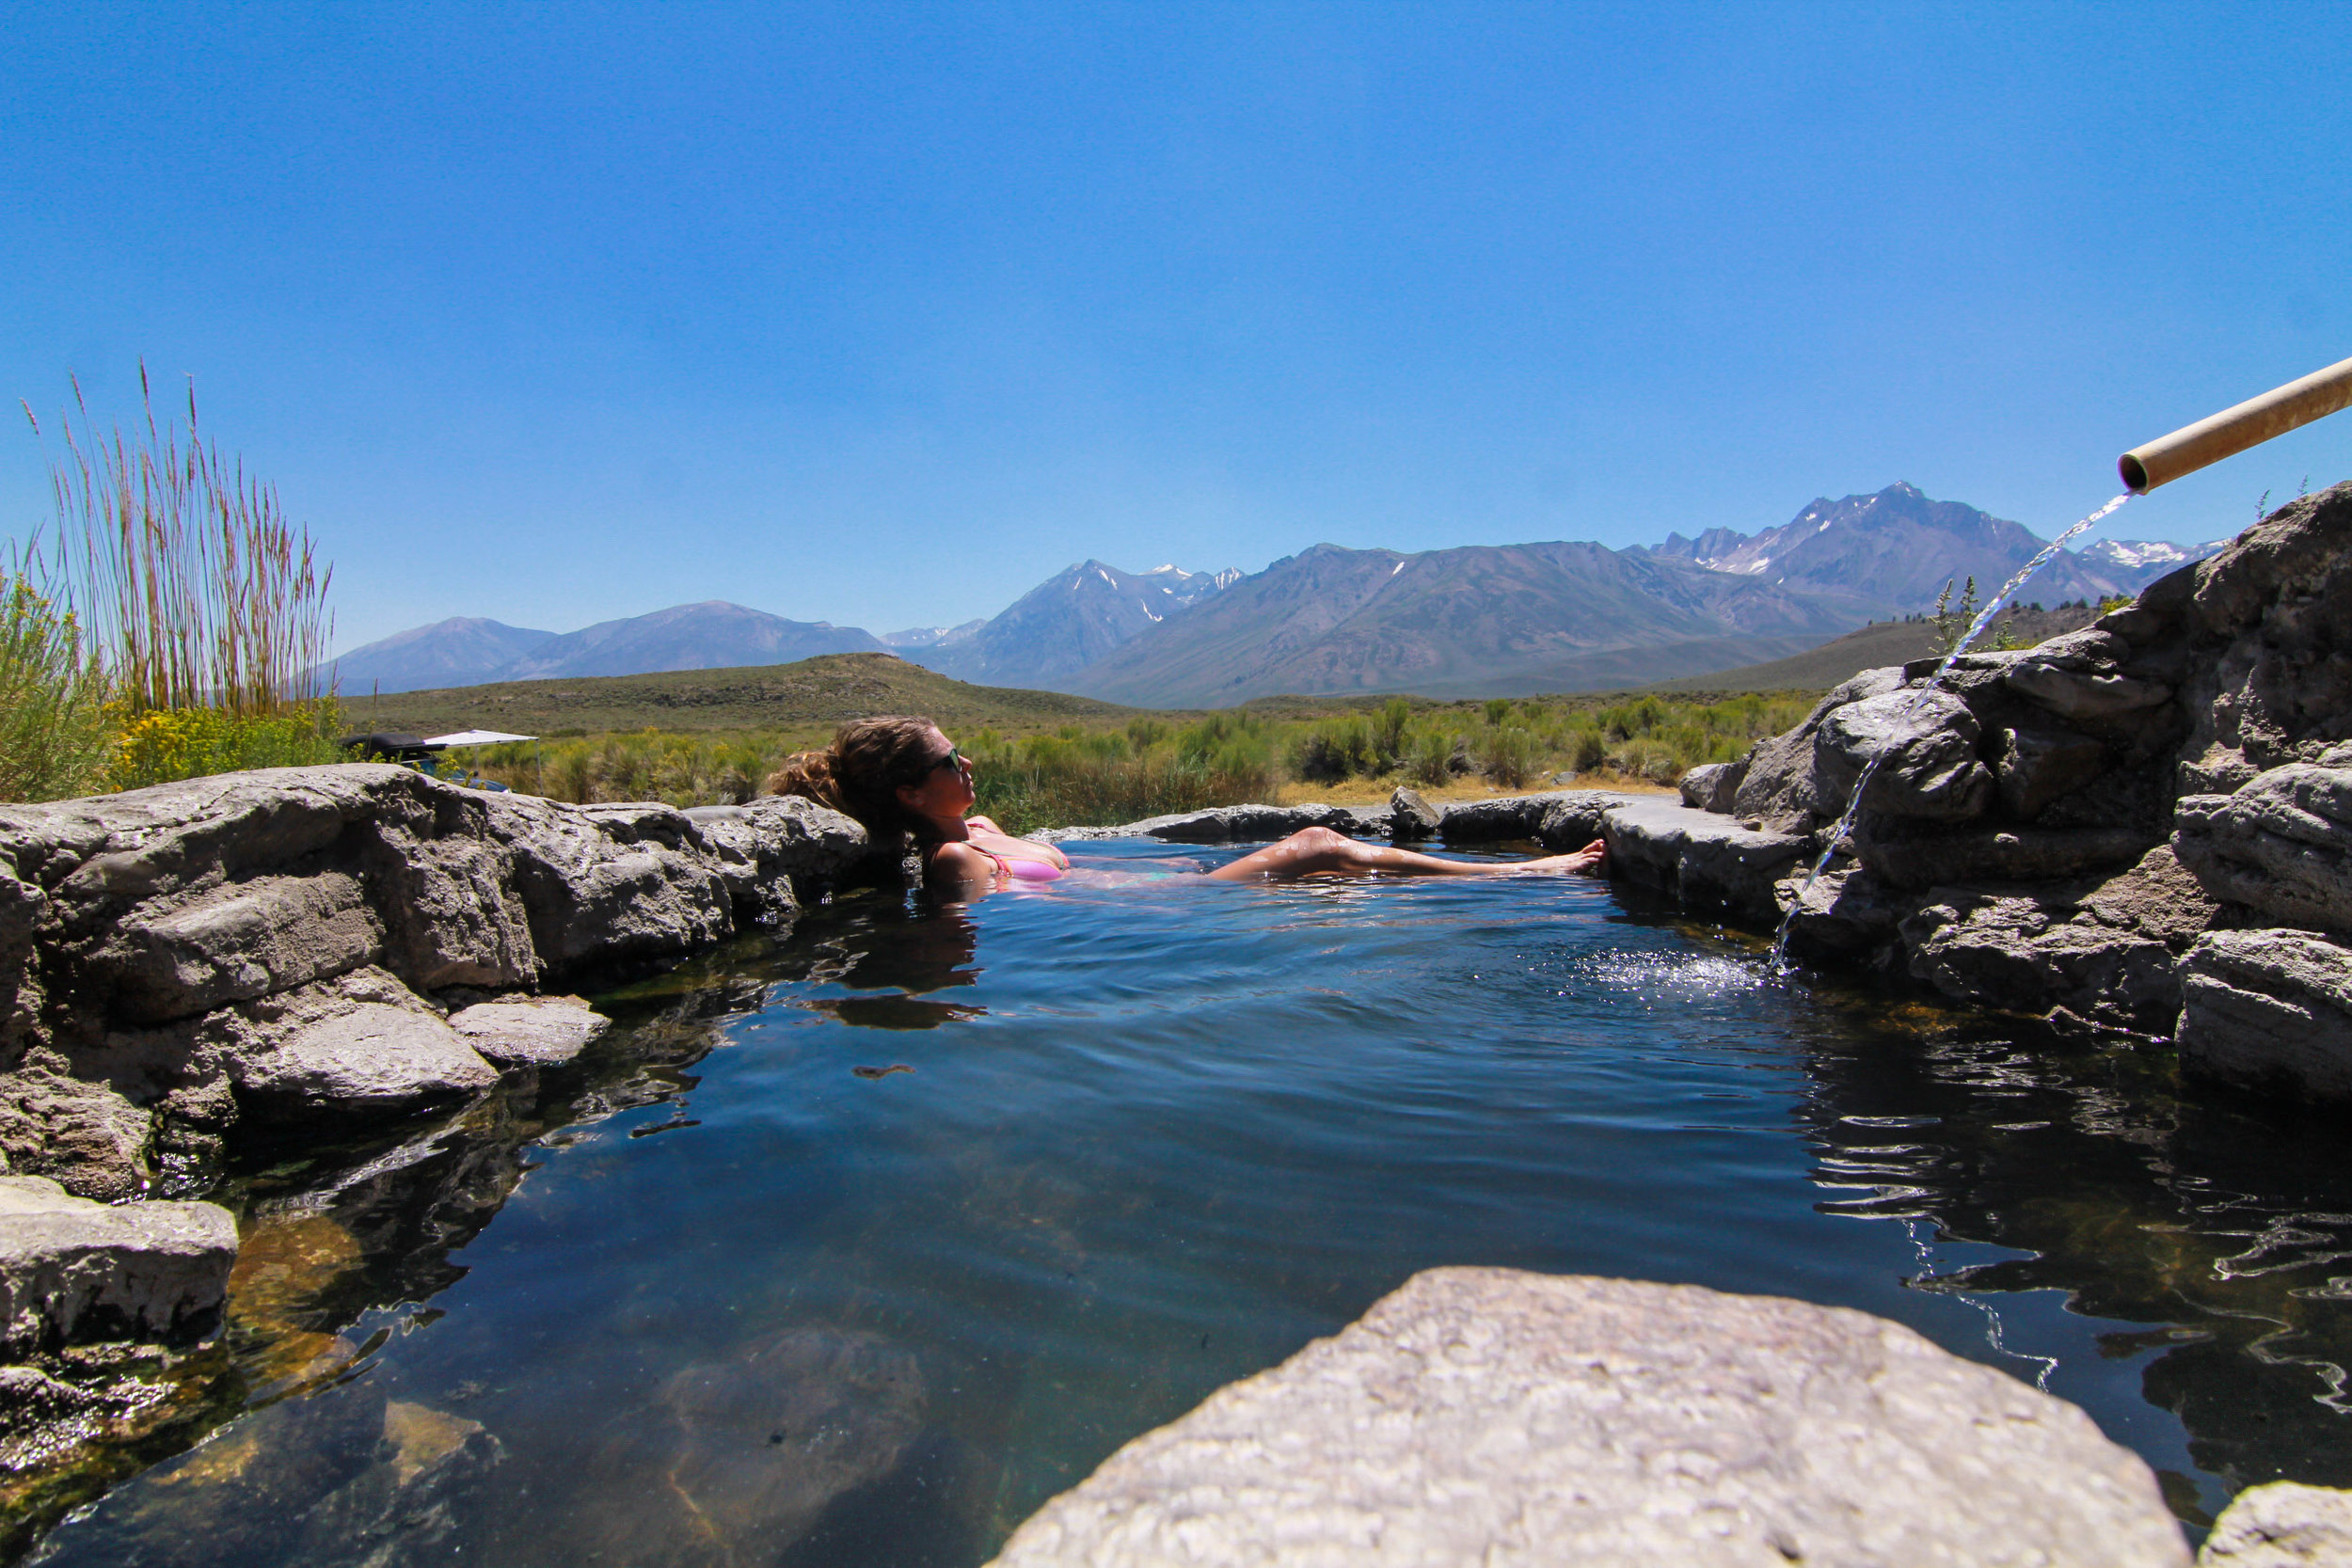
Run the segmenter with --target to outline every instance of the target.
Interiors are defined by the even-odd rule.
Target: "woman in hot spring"
[[[913,717],[878,717],[844,724],[827,749],[795,754],[767,781],[771,793],[803,795],[859,820],[878,847],[911,838],[922,855],[927,886],[960,896],[1025,881],[1053,881],[1072,872],[1070,860],[1053,846],[1010,836],[985,816],[968,815],[976,802],[971,764],[930,721]],[[1464,863],[1358,841],[1327,829],[1310,827],[1204,874],[1224,881],[1257,881],[1380,873],[1421,876],[1486,877],[1551,873],[1599,873],[1606,850],[1599,840],[1572,853],[1512,863]]]

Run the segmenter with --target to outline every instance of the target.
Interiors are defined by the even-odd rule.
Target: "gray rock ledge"
[[[1336,1337],[1316,1341],[1277,1368],[1222,1389],[1183,1418],[1135,1440],[1020,1527],[995,1562],[1003,1568],[1041,1565],[1505,1565],[1558,1563],[1937,1568],[2098,1564],[2112,1568],[2186,1568],[2190,1555],[2145,1463],[2106,1438],[2080,1409],[1943,1350],[1903,1326],[1851,1310],[1672,1285],[1449,1267],[1420,1274]]]
[[[167,1338],[208,1328],[221,1307],[237,1247],[236,1223],[226,1210],[205,1202],[138,1202],[111,1206],[70,1196],[55,1181],[40,1177],[0,1177],[0,1351],[14,1356],[103,1338]]]

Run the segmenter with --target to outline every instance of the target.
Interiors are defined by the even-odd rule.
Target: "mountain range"
[[[1275,693],[1412,692],[1434,696],[1503,695],[1627,687],[1788,657],[1869,622],[1927,610],[1947,584],[1971,576],[1988,597],[2043,545],[2022,526],[1899,483],[1872,495],[1816,499],[1788,523],[1751,536],[1724,528],[1619,549],[1577,541],[1471,546],[1415,553],[1318,545],[1253,574],[1183,571],[1172,564],[1131,574],[1091,559],[1067,568],[992,618],[873,636],[861,628],[792,621],[718,600],[558,634],[458,618],[399,634],[342,656],[336,673],[346,695],[531,679],[777,664],[827,653],[883,651],[964,681],[1068,692],[1146,707],[1218,706]],[[2050,561],[2025,596],[2052,603],[2125,594],[2219,546],[2106,540]]]

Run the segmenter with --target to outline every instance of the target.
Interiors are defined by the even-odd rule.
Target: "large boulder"
[[[253,999],[345,973],[384,957],[385,928],[358,878],[341,870],[307,876],[268,875],[221,884],[175,906],[142,906],[121,922],[85,958],[84,974],[110,994],[117,1016],[129,1022],[162,1022],[199,1015],[225,1004]]]
[[[527,797],[497,796],[491,829],[514,853],[515,873],[544,974],[551,975],[670,959],[711,944],[733,930],[733,895],[695,825],[676,809],[652,802],[573,807]]]
[[[1561,1563],[1998,1565],[2076,1563],[2186,1568],[2190,1555],[2145,1463],[2104,1436],[2083,1412],[2003,1373],[1947,1354],[1907,1328],[1851,1310],[1678,1286],[1449,1267],[1420,1274],[1336,1337],[1315,1342],[1277,1368],[1222,1389],[1184,1418],[1133,1441],[1018,1528],[995,1561],[1003,1568],[1083,1562],[1110,1568],[1184,1564],[1512,1565]]]
[[[2180,686],[2193,726],[2179,754],[2194,761],[2202,775],[2234,787],[2252,772],[2306,760],[2352,736],[2352,484],[2345,483],[2290,503],[2247,531],[2216,556],[2141,593],[2152,647],[2168,637],[2187,653]]]
[[[2243,1085],[2334,1100],[2352,1098],[2352,950],[2302,930],[2211,931],[2200,938],[2180,968],[2184,1002],[2175,1037],[2185,1069]]]
[[[218,1317],[237,1249],[236,1223],[227,1210],[203,1202],[135,1202],[107,1205],[71,1196],[56,1182],[37,1176],[0,1177],[0,1351],[14,1355],[108,1338],[170,1338],[208,1330]]]
[[[684,813],[714,857],[732,901],[737,926],[745,928],[787,925],[798,912],[802,899],[827,892],[866,855],[865,832],[846,816],[801,797],[764,797],[742,806],[691,808]]]
[[[2175,844],[2181,860],[2214,897],[2247,907],[2274,921],[2352,934],[2352,767],[2294,764],[2264,771],[2232,794],[2187,796],[2176,804]]]
[[[1982,726],[1962,698],[1939,689],[1902,689],[1851,703],[1825,715],[1816,735],[1816,780],[1829,787],[1831,801],[1843,802],[1867,770],[1869,782],[1861,794],[1863,809],[1885,816],[1961,822],[1982,815],[1994,793],[1994,779],[1977,754]]]
[[[1757,742],[1745,759],[1745,770],[1735,790],[1730,814],[1773,832],[1808,832],[1817,816],[1836,817],[1845,804],[1835,780],[1821,778],[1816,737],[1826,718],[1846,705],[1896,691],[1905,684],[1903,670],[1890,668],[1862,672],[1825,695],[1803,722],[1784,735]]]
[[[1747,772],[1748,759],[1744,757],[1732,762],[1701,765],[1688,770],[1677,783],[1677,790],[1684,804],[1693,808],[1727,815],[1733,810],[1740,786]]]

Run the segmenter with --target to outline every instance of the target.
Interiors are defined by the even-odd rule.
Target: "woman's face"
[[[951,742],[934,727],[930,732],[933,766],[913,784],[898,787],[898,800],[912,812],[931,818],[957,818],[968,812],[976,801],[970,762],[956,753]]]

